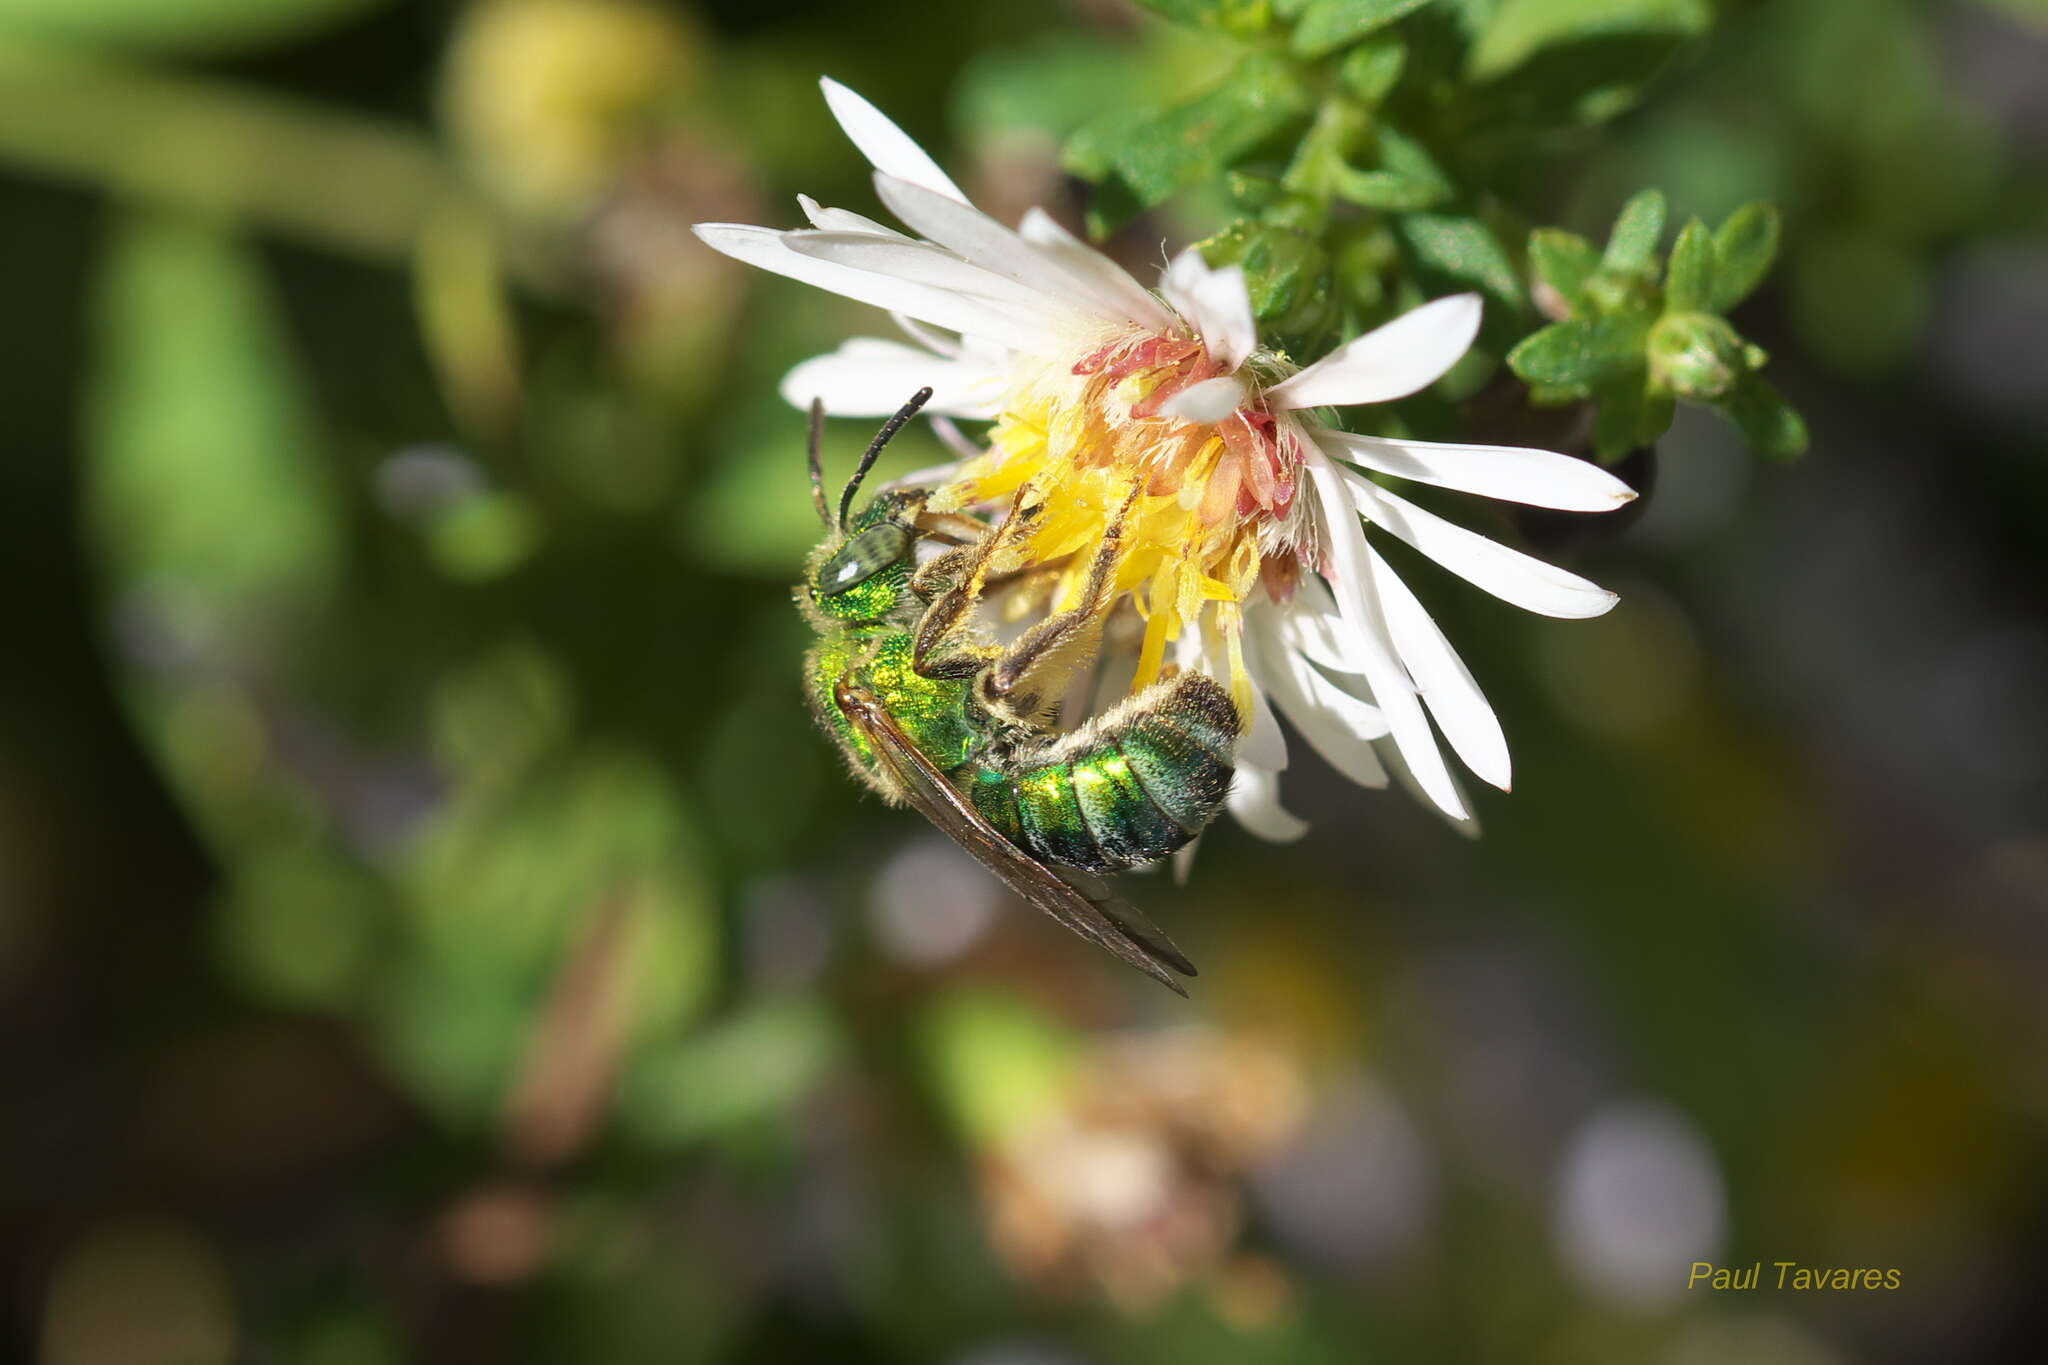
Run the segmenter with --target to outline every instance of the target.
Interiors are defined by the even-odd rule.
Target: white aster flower
[[[1034,208],[1014,231],[979,212],[921,148],[861,96],[827,79],[823,92],[842,128],[873,165],[879,198],[917,237],[853,213],[802,199],[808,231],[706,223],[695,230],[708,245],[738,259],[890,311],[917,345],[864,337],[795,367],[781,386],[787,400],[840,415],[885,415],[919,386],[933,387],[932,412],[992,421],[986,453],[924,475],[942,507],[993,502],[1030,482],[1043,507],[1025,542],[1027,564],[1067,564],[1051,604],[1076,601],[1089,552],[1137,482],[1117,583],[1146,621],[1127,687],[1136,692],[1158,677],[1166,659],[1228,679],[1247,724],[1230,809],[1265,838],[1294,838],[1307,827],[1277,804],[1277,775],[1288,761],[1274,706],[1329,763],[1359,784],[1384,786],[1390,769],[1453,820],[1470,818],[1435,732],[1476,776],[1506,790],[1511,762],[1498,719],[1455,650],[1366,537],[1368,523],[1499,598],[1543,615],[1578,619],[1607,612],[1615,594],[1428,513],[1382,485],[1388,476],[1552,509],[1610,511],[1635,494],[1595,464],[1544,450],[1365,437],[1317,423],[1310,410],[1396,401],[1435,383],[1469,348],[1478,330],[1482,303],[1473,293],[1430,301],[1301,369],[1261,347],[1241,270],[1211,269],[1193,249],[1172,259],[1155,292]]]

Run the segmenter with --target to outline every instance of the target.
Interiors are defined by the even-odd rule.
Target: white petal
[[[992,417],[1001,409],[1001,385],[979,365],[942,358],[897,342],[872,338],[856,338],[843,343],[839,350],[798,363],[784,378],[779,389],[786,402],[806,409],[814,397],[822,400],[828,413],[841,416],[885,416],[895,412],[909,395],[927,385],[935,391],[925,411],[979,419]]]
[[[930,327],[901,313],[891,313],[891,320],[907,335],[930,351],[950,359],[957,359],[964,353],[960,338],[936,328]]]
[[[1201,843],[1199,835],[1173,854],[1170,859],[1173,881],[1176,886],[1185,886],[1189,879],[1197,852]]]
[[[1199,423],[1215,423],[1228,416],[1242,405],[1246,397],[1244,383],[1234,374],[1226,374],[1188,387],[1167,400],[1160,408],[1161,414]]]
[[[1505,792],[1511,785],[1511,763],[1507,742],[1497,717],[1465,665],[1418,600],[1383,559],[1369,548],[1380,598],[1398,652],[1418,686],[1419,693],[1448,743],[1472,772]]]
[[[1309,828],[1308,823],[1285,810],[1279,803],[1277,775],[1257,767],[1239,764],[1226,803],[1230,812],[1240,824],[1257,837],[1273,842],[1291,842],[1303,836]]]
[[[953,461],[938,465],[926,467],[903,474],[888,481],[886,488],[936,487],[952,481],[959,473],[965,461]]]
[[[1030,286],[976,264],[935,243],[902,237],[860,232],[794,230],[783,235],[790,250],[838,265],[974,297],[1000,301],[1020,312],[1058,318],[1075,312],[1072,306]]]
[[[886,237],[904,238],[904,234],[853,211],[823,206],[809,196],[800,194],[797,201],[814,228],[830,231],[852,231],[867,232]]]
[[[697,224],[692,231],[710,247],[741,261],[858,301],[970,336],[977,336],[1022,350],[1035,351],[1046,345],[1046,324],[1040,316],[1007,304],[828,261],[797,251],[787,239],[808,235],[739,224]]]
[[[941,413],[931,417],[930,425],[943,444],[963,460],[978,459],[987,452],[958,428],[948,415]]]
[[[1170,330],[1176,321],[1168,309],[1115,261],[1067,231],[1041,209],[1034,206],[1020,219],[1019,235],[1059,258],[1074,272],[1090,276],[1111,296],[1118,299],[1130,320],[1159,333]]]
[[[1259,680],[1310,746],[1344,777],[1358,785],[1384,787],[1388,777],[1374,750],[1373,740],[1390,732],[1382,711],[1344,691],[1318,672],[1303,656],[1289,652],[1277,629],[1277,622],[1269,618],[1248,629],[1248,640]]]
[[[1578,620],[1600,615],[1614,607],[1617,595],[1580,577],[1498,543],[1427,512],[1347,470],[1341,476],[1368,517],[1450,571],[1506,601],[1538,614]]]
[[[1162,291],[1194,326],[1211,353],[1227,372],[1239,369],[1256,344],[1256,327],[1242,268],[1236,265],[1211,270],[1195,247],[1182,251],[1170,264],[1162,280]]]
[[[831,111],[845,133],[875,168],[964,203],[968,199],[920,146],[865,98],[830,78],[821,78],[820,84]]]
[[[1393,738],[1428,799],[1456,820],[1468,817],[1407,672],[1392,655],[1391,635],[1376,591],[1370,555],[1342,473],[1317,447],[1309,448],[1307,465],[1317,493],[1316,507],[1338,579],[1333,586],[1342,615],[1360,649],[1359,656],[1374,697],[1390,726]]]
[[[1386,402],[1409,396],[1441,378],[1468,350],[1478,330],[1482,308],[1480,295],[1468,293],[1435,300],[1359,337],[1267,391],[1268,402],[1277,409]]]
[[[1304,574],[1297,584],[1293,600],[1280,610],[1280,633],[1285,644],[1321,666],[1341,673],[1362,674],[1364,668],[1358,659],[1359,651],[1349,643],[1349,633],[1327,584],[1315,574]]]
[[[1263,689],[1256,685],[1255,677],[1252,692],[1252,722],[1249,732],[1241,739],[1238,751],[1239,760],[1272,772],[1285,771],[1290,761],[1285,738]]]
[[[968,205],[878,171],[874,179],[879,196],[893,213],[928,239],[951,250],[970,263],[1013,280],[1045,298],[1047,302],[1091,313],[1099,320],[1121,324],[1130,321],[1119,297],[1100,288],[1090,276],[1071,270],[1063,259],[1025,240],[1021,235]]]
[[[1199,251],[1190,246],[1172,258],[1162,273],[1159,290],[1169,304],[1184,318],[1192,320],[1195,310],[1194,298],[1201,279],[1208,273],[1208,268]]]
[[[1578,511],[1610,511],[1638,496],[1627,484],[1592,462],[1540,449],[1426,442],[1357,435],[1317,427],[1311,435],[1329,451],[1371,469],[1397,477],[1531,506]]]

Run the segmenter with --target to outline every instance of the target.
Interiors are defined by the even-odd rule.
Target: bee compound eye
[[[910,531],[894,523],[882,523],[859,533],[819,567],[816,580],[817,591],[826,594],[843,592],[856,586],[902,559],[911,541]]]

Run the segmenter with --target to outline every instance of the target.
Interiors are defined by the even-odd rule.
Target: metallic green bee
[[[1083,881],[1083,875],[1152,863],[1189,843],[1218,811],[1230,784],[1239,716],[1225,689],[1204,675],[1184,673],[1162,680],[1069,734],[1049,726],[1057,683],[1096,648],[1119,554],[1122,513],[1109,528],[1077,607],[1050,616],[1004,647],[976,635],[971,616],[1003,546],[1035,513],[1021,492],[1000,524],[926,510],[927,489],[885,491],[850,518],[853,496],[882,448],[931,396],[924,388],[882,427],[841,496],[836,519],[827,506],[820,459],[821,409],[813,404],[809,455],[814,501],[829,534],[812,555],[796,600],[821,638],[806,659],[807,692],[814,713],[862,781],[892,804],[911,804],[1017,892],[1072,930],[1184,995],[1172,972],[1193,976],[1196,969],[1167,937],[1133,908]],[[950,546],[919,566],[914,550],[927,537]]]

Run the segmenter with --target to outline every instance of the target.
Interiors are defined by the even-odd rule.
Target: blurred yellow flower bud
[[[468,10],[453,40],[443,80],[442,114],[457,149],[474,179],[510,212],[543,226],[567,225],[586,213],[695,86],[701,67],[701,41],[678,12],[633,0],[480,0]]]

